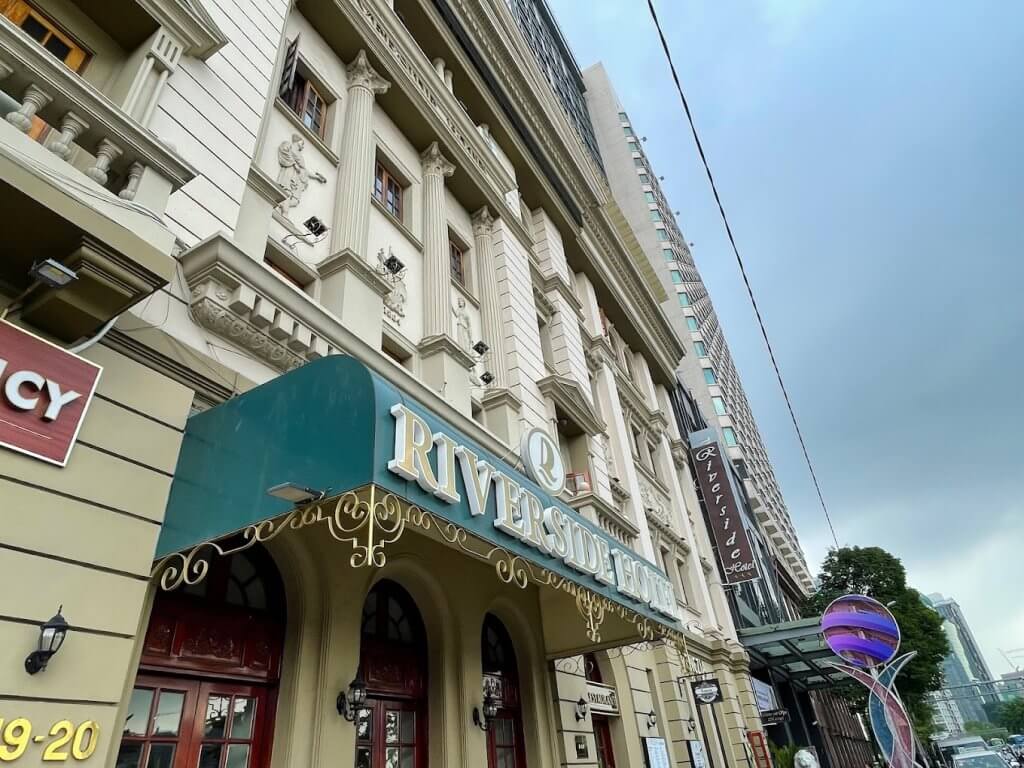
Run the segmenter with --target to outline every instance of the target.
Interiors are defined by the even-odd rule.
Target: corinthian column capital
[[[348,82],[348,88],[362,87],[374,94],[385,94],[390,86],[390,82],[379,75],[369,63],[365,50],[360,50],[355,59],[346,66],[346,74]]]
[[[472,216],[473,233],[475,237],[490,236],[493,229],[493,225],[495,220],[487,206],[483,206]]]
[[[425,175],[439,175],[443,177],[449,177],[455,172],[455,166],[442,154],[437,141],[433,141],[430,145],[421,155],[422,164]]]

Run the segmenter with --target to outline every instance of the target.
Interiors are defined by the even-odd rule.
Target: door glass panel
[[[515,751],[513,748],[500,748],[496,750],[498,759],[498,764],[497,768],[516,768]]]
[[[223,738],[225,734],[225,728],[230,700],[228,696],[211,695],[207,702],[204,726],[204,738]]]
[[[411,747],[403,747],[401,751],[401,761],[400,768],[415,768],[415,749]]]
[[[127,736],[144,736],[150,712],[154,692],[150,689],[136,688],[132,692],[123,732]]]
[[[61,61],[64,61],[71,52],[71,47],[55,36],[51,36],[44,46],[48,51]]]
[[[415,724],[416,716],[415,712],[408,712],[402,712],[401,719],[401,742],[405,744],[411,743],[415,743]]]
[[[152,735],[157,736],[174,736],[178,734],[185,696],[184,692],[162,691],[159,695],[156,710],[153,716]]]
[[[149,756],[147,762],[147,768],[172,768],[176,744],[170,743],[155,743],[150,745]]]
[[[368,747],[357,747],[356,753],[355,768],[371,768],[371,749]]]
[[[250,748],[249,744],[232,744],[227,747],[227,757],[225,763],[225,768],[247,768]]]
[[[234,701],[232,723],[230,733],[232,739],[238,740],[251,738],[252,730],[252,726],[256,703],[254,699],[245,697],[236,697]],[[230,764],[230,752],[229,754],[229,766]]]
[[[385,752],[385,768],[400,768],[399,764],[400,750],[399,748],[392,747],[388,747]]]
[[[114,768],[138,768],[142,747],[142,743],[122,743],[119,750]]]
[[[367,740],[372,738],[372,710],[367,708],[359,710],[357,715],[356,728],[357,738]]]
[[[389,744],[398,743],[399,739],[399,712],[394,710],[385,712],[385,741]]]
[[[198,768],[219,768],[223,744],[202,744],[198,764]]]

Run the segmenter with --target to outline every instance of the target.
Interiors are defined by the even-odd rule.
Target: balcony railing
[[[41,119],[50,130],[43,132],[45,145],[55,157],[79,167],[89,179],[125,200],[136,200],[158,215],[162,215],[168,196],[196,176],[197,172],[174,151],[96,88],[67,67],[6,18],[0,17],[0,89],[9,98],[0,100],[0,106],[7,104],[3,118],[25,134],[34,133]],[[82,158],[76,147],[89,154],[89,158]]]

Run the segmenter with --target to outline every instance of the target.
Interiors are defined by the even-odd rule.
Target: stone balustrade
[[[137,202],[158,215],[162,214],[170,194],[196,176],[197,172],[173,150],[100,91],[64,65],[6,18],[0,18],[0,90],[10,98],[0,99],[0,104],[8,104],[5,120],[26,135],[35,133],[56,158],[81,170],[88,179],[124,200]],[[54,165],[57,173],[68,172],[68,182],[75,177],[70,168]]]

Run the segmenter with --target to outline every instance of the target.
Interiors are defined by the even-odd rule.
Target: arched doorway
[[[355,768],[427,768],[427,645],[423,621],[411,596],[397,583],[385,579],[377,583],[367,596],[362,613],[360,656],[360,671],[367,688],[367,704],[356,714],[356,751]]]
[[[171,593],[160,592],[155,598],[116,763],[117,768],[265,768],[269,763],[272,732],[286,622],[284,592],[280,576],[269,554],[258,546],[226,558],[217,557],[206,560],[210,572],[202,582]]]
[[[484,690],[496,699],[498,709],[496,717],[490,720],[487,735],[488,768],[522,768],[526,767],[518,670],[515,652],[510,636],[501,621],[492,614],[486,614],[481,635],[481,654]]]

